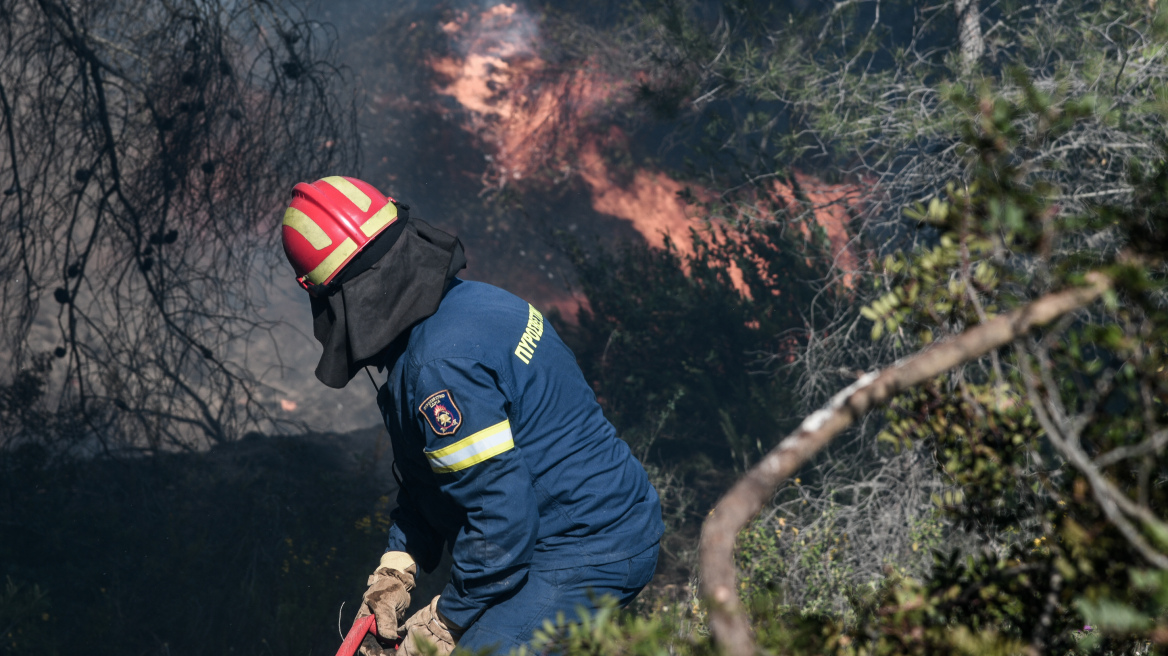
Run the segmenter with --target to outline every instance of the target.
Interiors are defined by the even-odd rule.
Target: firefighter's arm
[[[453,563],[451,578],[435,609],[454,628],[469,628],[485,609],[525,583],[539,528],[538,507],[530,473],[513,439],[507,413],[510,405],[493,372],[473,359],[453,359],[432,363],[421,370],[418,382],[418,419],[427,437],[426,457],[443,493],[465,516],[452,548]]]
[[[435,568],[440,560],[444,539],[426,520],[419,511],[419,505],[408,487],[398,478],[399,487],[394,509],[390,513],[391,526],[389,532],[386,553],[398,552],[409,555],[424,571],[429,572]],[[383,417],[390,412],[392,400],[387,385],[383,385],[378,390],[377,403]],[[387,420],[387,428],[393,431]]]

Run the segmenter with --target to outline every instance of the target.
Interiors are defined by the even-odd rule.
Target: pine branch
[[[704,524],[700,542],[701,592],[710,607],[710,625],[715,639],[724,653],[740,656],[756,653],[757,648],[750,634],[750,628],[737,594],[733,549],[737,535],[758,513],[780,485],[841,432],[868,411],[887,402],[900,393],[960,365],[981,357],[1038,327],[1090,304],[1113,285],[1112,277],[1100,272],[1088,273],[1086,286],[1048,294],[1017,310],[997,317],[954,338],[921,351],[881,371],[870,372],[834,396],[825,407],[807,417],[796,431],[787,437],[739,480],[717,504]]]

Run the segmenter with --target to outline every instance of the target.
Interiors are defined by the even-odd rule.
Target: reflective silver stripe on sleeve
[[[433,471],[437,473],[448,473],[462,470],[513,448],[514,444],[512,434],[508,420],[504,420],[450,445],[432,452],[424,452]]]

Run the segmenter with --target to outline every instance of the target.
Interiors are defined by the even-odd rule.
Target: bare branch
[[[307,19],[293,3],[228,3],[212,0],[66,2],[62,0],[12,0],[0,14],[0,136],[0,227],[11,243],[0,256],[0,359],[15,373],[46,354],[56,358],[44,401],[92,417],[85,436],[109,448],[101,430],[110,429],[123,446],[183,448],[193,442],[223,441],[275,420],[260,398],[264,383],[243,361],[231,357],[243,341],[271,328],[259,315],[256,288],[275,262],[271,216],[293,183],[313,175],[355,164],[355,124],[344,117],[351,110],[327,29]],[[0,445],[19,438],[20,428],[0,429]]]
[[[1045,324],[1091,303],[1114,283],[1105,273],[1093,272],[1087,275],[1088,286],[1048,294],[1017,310],[997,317],[954,338],[926,349],[882,371],[868,373],[833,397],[827,406],[807,417],[798,429],[771,451],[722,497],[703,526],[700,547],[702,574],[701,592],[710,604],[710,625],[716,640],[725,653],[741,656],[757,652],[736,592],[733,547],[738,534],[761,509],[779,485],[853,422],[875,406],[883,404],[901,392],[1010,343],[1033,328]]]
[[[1095,466],[1101,468],[1109,466],[1126,459],[1152,454],[1157,452],[1168,444],[1168,430],[1160,430],[1152,434],[1149,438],[1138,444],[1127,446],[1118,447],[1096,457],[1094,461]]]
[[[978,0],[955,0],[955,8],[958,20],[959,38],[960,51],[963,69],[967,72],[971,71],[980,59],[985,49],[984,40],[980,24],[980,8]]]

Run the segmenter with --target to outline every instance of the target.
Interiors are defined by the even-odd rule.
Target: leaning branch
[[[772,496],[779,485],[842,431],[869,410],[887,402],[897,394],[1010,343],[1033,328],[1045,324],[1091,303],[1113,285],[1113,278],[1098,271],[1087,274],[1087,285],[1046,295],[1015,311],[999,316],[952,339],[927,348],[881,371],[870,372],[834,396],[826,406],[806,418],[797,430],[786,438],[740,479],[718,503],[704,524],[700,543],[701,593],[710,605],[710,625],[715,639],[725,654],[744,656],[757,652],[737,593],[733,549],[737,534],[753,519]]]

